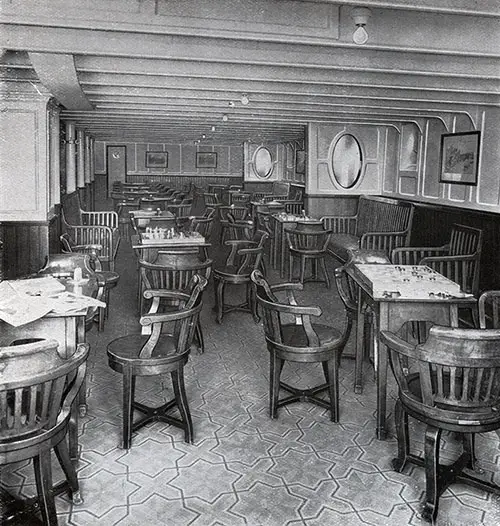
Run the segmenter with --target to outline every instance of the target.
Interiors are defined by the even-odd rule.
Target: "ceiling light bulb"
[[[235,106],[234,105],[234,103],[235,102],[231,101],[227,104],[231,107]]]
[[[353,40],[355,44],[361,45],[365,44],[368,40],[368,34],[363,25],[358,25],[357,29],[354,31],[353,36]]]
[[[203,138],[201,139],[203,139],[207,138],[206,137],[205,133],[204,135],[203,133],[201,137]]]
[[[222,121],[225,122],[229,121],[228,120],[228,117],[225,113],[222,117]]]
[[[214,126],[212,126],[211,129],[212,132],[215,132],[216,131],[216,127]]]
[[[247,105],[249,104],[249,100],[248,96],[244,94],[243,96],[242,94],[241,101],[242,105]]]

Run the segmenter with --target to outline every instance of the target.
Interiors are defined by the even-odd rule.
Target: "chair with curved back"
[[[148,289],[178,291],[186,293],[191,284],[193,276],[198,275],[203,277],[208,281],[210,278],[213,260],[209,259],[202,261],[199,260],[197,250],[192,251],[182,250],[159,251],[156,260],[152,263],[139,259],[140,281],[142,285],[142,290]],[[201,323],[197,323],[195,336],[198,342],[200,353],[204,352],[204,338]],[[145,311],[144,304],[141,300],[140,309],[141,314]]]
[[[153,299],[149,312],[140,318],[140,324],[145,329],[149,329],[149,334],[131,334],[115,339],[107,345],[108,364],[113,370],[123,375],[123,408],[122,427],[123,449],[131,448],[132,433],[150,422],[161,421],[180,428],[184,431],[184,440],[189,443],[193,441],[193,426],[184,381],[184,367],[188,360],[195,330],[202,307],[202,293],[208,282],[203,276],[195,275],[192,280],[189,294],[176,291],[146,289],[144,293],[146,298]],[[167,374],[171,375],[174,393],[174,398],[158,407],[150,407],[135,401],[135,385],[137,376],[155,376]],[[145,415],[134,423],[133,419],[134,409]],[[180,418],[167,413],[175,407],[179,410]],[[162,301],[168,301],[168,312],[161,312]],[[171,305],[173,301],[178,302],[178,309],[172,312]]]
[[[251,284],[251,271],[261,268],[265,242],[268,237],[267,232],[257,231],[253,240],[228,240],[224,243],[231,248],[230,252],[223,267],[215,269],[213,273],[214,279],[216,319],[218,323],[222,323],[223,315],[236,310],[247,312],[251,312],[255,321],[258,321],[257,313],[253,288]],[[243,303],[235,304],[225,304],[225,290],[227,285],[245,285],[246,289],[246,298]]]
[[[478,301],[479,323],[479,327],[483,329],[489,328],[500,329],[500,290],[489,290],[482,293]]]
[[[235,223],[246,221],[249,219],[249,212],[248,208],[244,206],[226,205],[222,205],[218,207],[220,230],[220,243],[223,244],[226,239],[238,239],[235,229],[232,225]]]
[[[310,226],[304,225],[304,228],[300,228],[298,223],[295,228],[286,228],[285,231],[287,239],[289,251],[289,281],[292,281],[294,262],[297,257],[300,263],[300,271],[299,280],[302,284],[308,281],[324,281],[327,288],[330,288],[330,281],[325,261],[327,254],[328,245],[330,241],[331,231],[323,229],[322,224],[320,229],[312,225]],[[312,264],[312,273],[310,278],[305,277],[306,265],[309,260]],[[317,269],[318,263],[321,268],[324,276],[324,280],[318,280],[317,273]]]
[[[439,497],[448,486],[456,481],[499,494],[500,486],[478,479],[463,469],[473,470],[475,466],[474,435],[500,429],[500,329],[474,329],[433,326],[425,343],[414,345],[387,331],[381,331],[381,342],[388,346],[391,366],[399,388],[399,393],[395,413],[398,447],[398,456],[393,462],[395,471],[402,472],[408,462],[425,467],[426,493],[422,516],[424,520],[434,523],[438,512]],[[454,433],[459,437],[462,444],[462,453],[453,464],[442,465],[439,461],[442,431]],[[408,423],[408,415],[425,424],[424,458],[410,452],[410,429]]]
[[[99,256],[101,245],[75,245],[73,241],[68,234],[62,234],[60,237],[62,253],[70,254],[76,252],[90,255],[90,259],[89,263],[96,276],[99,286],[104,286],[103,296],[103,300],[107,305],[99,310],[98,330],[104,330],[104,321],[108,316],[110,305],[110,292],[119,282],[120,276],[117,272],[104,270],[102,266]]]
[[[307,401],[329,410],[331,420],[337,422],[339,418],[339,389],[338,370],[340,357],[348,338],[347,325],[342,332],[330,326],[312,322],[312,317],[321,317],[322,311],[318,306],[300,306],[296,300],[293,291],[302,290],[303,285],[299,283],[289,283],[270,286],[259,271],[254,271],[251,277],[256,289],[257,300],[263,320],[265,336],[270,357],[270,418],[278,418],[278,408],[299,401]],[[321,363],[326,382],[312,388],[300,389],[281,381],[282,370],[286,362],[307,363]],[[280,301],[275,294],[280,292],[286,292],[287,302]],[[289,395],[279,399],[280,388],[287,391]],[[318,396],[325,391],[329,392],[327,400]],[[294,318],[294,322],[288,321]]]
[[[391,257],[392,262],[397,265],[426,265],[460,285],[462,292],[473,294],[477,298],[479,294],[480,262],[482,248],[483,230],[459,224],[454,224],[451,230],[449,243],[440,247],[404,247],[393,249]],[[477,309],[472,309],[472,322],[477,328]]]
[[[195,216],[192,221],[192,228],[194,232],[197,232],[204,237],[206,242],[210,241],[212,233],[215,214],[215,209],[207,209],[202,216]]]
[[[38,505],[44,525],[58,525],[54,496],[69,490],[74,504],[82,503],[77,476],[69,454],[67,439],[73,403],[81,387],[85,376],[86,362],[89,350],[88,344],[79,344],[74,354],[69,358],[61,358],[58,352],[59,343],[55,340],[38,339],[24,344],[0,348],[0,466],[12,463],[33,459],[37,491],[37,496],[34,500]],[[66,481],[53,486],[51,456],[53,448],[64,473]]]

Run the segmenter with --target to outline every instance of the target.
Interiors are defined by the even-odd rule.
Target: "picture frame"
[[[213,152],[196,152],[196,168],[217,168],[217,153]]]
[[[298,174],[305,174],[305,150],[296,150],[295,155],[295,172]]]
[[[440,181],[442,183],[470,185],[477,185],[478,179],[478,174],[480,147],[480,131],[472,131],[470,132],[450,133],[441,135]]]
[[[152,151],[147,151],[145,155],[145,164],[146,168],[168,168],[168,152]]]

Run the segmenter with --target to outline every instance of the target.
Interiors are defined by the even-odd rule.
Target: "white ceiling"
[[[6,81],[0,91],[15,81],[29,89],[51,93],[63,107],[62,118],[74,121],[99,140],[179,143],[199,140],[208,144],[239,144],[246,140],[263,141],[302,140],[308,122],[393,122],[472,111],[482,106],[499,105],[500,41],[498,0],[402,0],[396,1],[195,0],[0,0],[0,78]],[[364,46],[355,45],[351,39],[355,26],[350,14],[353,6],[369,6],[372,14],[366,26],[370,39]],[[242,95],[248,96],[249,104],[242,104]]]

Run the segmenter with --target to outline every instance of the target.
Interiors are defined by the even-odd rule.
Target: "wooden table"
[[[131,238],[132,247],[138,254],[140,258],[149,261],[153,261],[159,250],[174,249],[191,249],[196,248],[200,250],[202,255],[205,259],[208,259],[208,253],[207,249],[212,245],[210,243],[206,242],[203,236],[183,237],[185,238],[176,237],[169,239],[156,239],[148,240],[138,236],[139,235],[132,235]]]
[[[85,342],[85,317],[88,309],[81,310],[63,314],[50,312],[41,318],[20,326],[13,326],[0,319],[0,346],[8,346],[15,340],[30,338],[52,338],[57,340],[60,345],[58,352],[62,357],[67,358],[73,355],[76,350],[77,344]],[[72,459],[78,459],[78,412],[83,416],[87,410],[85,381],[77,399],[78,405],[72,413],[69,429],[69,443],[70,455]],[[80,285],[75,285],[74,280],[58,279],[66,287],[66,291],[87,296],[93,296],[97,290],[97,279],[86,280]]]
[[[359,286],[358,313],[356,341],[356,351],[355,392],[361,392],[361,368],[364,345],[364,307],[368,302],[373,309],[377,324],[375,339],[375,362],[377,389],[377,415],[376,430],[377,438],[381,440],[386,438],[386,407],[388,352],[385,346],[379,343],[379,332],[385,330],[396,332],[408,321],[424,321],[446,326],[458,326],[458,307],[477,302],[472,295],[461,293],[460,286],[426,266],[406,266],[371,264],[352,264],[347,266],[346,272]]]

